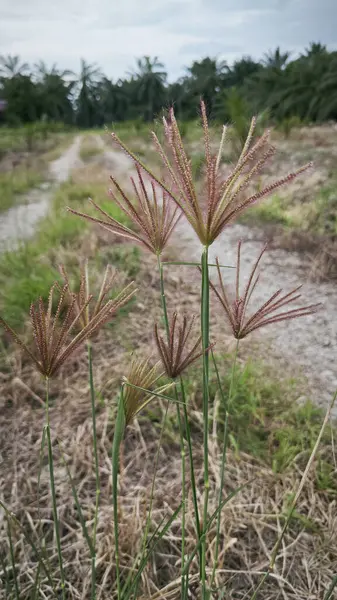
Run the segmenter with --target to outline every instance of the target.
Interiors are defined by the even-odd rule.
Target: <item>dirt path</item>
[[[60,184],[68,179],[72,169],[80,166],[79,151],[81,137],[77,136],[69,148],[57,159],[49,164],[49,169],[52,181],[51,183],[47,182],[27,194],[26,199],[26,203],[11,208],[0,216],[0,250],[13,249],[19,240],[26,239],[30,237],[34,234],[37,222],[46,215],[53,192],[53,185]]]
[[[280,287],[288,291],[304,283],[302,291],[303,303],[309,304],[321,302],[323,307],[319,314],[277,324],[269,328],[262,329],[254,334],[256,339],[263,340],[261,347],[261,356],[270,360],[277,359],[278,369],[289,373],[289,366],[292,373],[307,378],[313,398],[320,405],[326,405],[337,387],[337,287],[331,283],[315,283],[309,280],[307,266],[302,256],[298,253],[272,249],[266,253],[262,265],[262,272],[259,284],[252,299],[252,305],[258,306]],[[223,264],[235,265],[237,244],[240,239],[244,242],[242,249],[242,283],[245,280],[263,244],[263,231],[235,224],[226,229],[223,235],[210,247],[210,262],[214,263],[217,256]],[[199,242],[186,220],[182,219],[176,232],[175,242],[181,250],[179,254],[181,260],[200,261],[201,246]],[[110,172],[124,178],[130,171],[132,164],[126,155],[111,149],[105,149],[104,158]],[[234,280],[234,272],[230,269],[223,269],[224,280],[229,282]],[[97,143],[103,147],[104,143],[101,138]]]

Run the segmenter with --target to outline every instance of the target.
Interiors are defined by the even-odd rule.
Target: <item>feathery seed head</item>
[[[81,277],[80,289],[76,294],[70,291],[69,279],[64,269],[60,271],[66,280],[62,288],[58,283],[54,283],[49,292],[48,302],[46,308],[41,297],[36,302],[31,304],[30,315],[35,345],[35,352],[31,351],[27,346],[0,316],[0,323],[13,339],[32,360],[36,368],[44,377],[49,378],[55,375],[62,365],[83,342],[91,337],[106,323],[110,320],[118,308],[124,304],[136,291],[127,286],[114,300],[105,300],[111,286],[112,281],[107,268],[98,298],[92,311],[90,309],[90,305],[93,298],[89,293],[87,270],[84,266]],[[53,315],[54,295],[56,291],[59,295],[56,309]]]
[[[195,320],[195,315],[189,320],[185,315],[182,320],[182,324],[178,324],[178,314],[175,312],[169,324],[169,334],[167,342],[160,334],[156,323],[154,329],[157,348],[167,376],[174,380],[177,377],[192,363],[200,357],[203,353],[201,346],[201,336],[194,340],[188,348],[188,344]]]
[[[151,392],[151,389],[163,375],[159,370],[159,362],[152,366],[149,358],[134,358],[131,362],[128,374],[123,379],[123,397],[126,425],[128,425],[133,419],[154,397]],[[159,387],[152,391],[156,393],[162,393],[171,387],[171,383]]]
[[[100,322],[100,326],[111,320],[115,313],[133,297],[137,290],[134,286],[134,282],[130,283],[115,295],[109,299],[109,294],[116,290],[118,274],[111,265],[107,265],[98,295],[96,299],[89,292],[89,283],[88,264],[85,260],[80,272],[80,283],[78,289],[71,291],[70,278],[62,264],[60,267],[60,271],[68,290],[68,296],[72,299],[74,312],[79,318],[76,326],[80,330],[90,325],[90,323],[96,320]]]
[[[249,188],[255,179],[261,172],[266,163],[275,153],[275,148],[269,144],[269,131],[265,132],[257,141],[252,140],[256,126],[256,118],[252,119],[250,129],[244,146],[238,160],[227,177],[222,177],[219,168],[226,135],[226,128],[223,129],[218,152],[214,155],[211,150],[209,128],[205,104],[201,101],[201,114],[204,137],[204,148],[206,169],[204,198],[199,197],[193,180],[192,165],[184,147],[173,109],[171,107],[168,119],[163,119],[166,150],[154,132],[152,135],[155,145],[171,182],[171,187],[154,175],[145,164],[140,161],[115,134],[112,134],[114,141],[132,158],[136,165],[148,174],[176,204],[183,213],[195,231],[203,245],[207,246],[211,245],[224,229],[226,225],[239,215],[246,209],[284,184],[288,183],[311,166],[311,163],[263,188],[257,193],[250,195]]]
[[[134,193],[133,203],[117,181],[110,176],[114,188],[109,190],[109,195],[135,226],[135,231],[120,223],[101,208],[92,199],[90,201],[102,218],[96,218],[70,208],[67,210],[75,214],[98,224],[114,234],[130,239],[144,246],[151,252],[157,255],[161,254],[182,214],[179,208],[172,205],[168,191],[159,186],[155,181],[145,181],[139,166],[136,163],[137,175],[137,181],[131,176],[131,181]]]
[[[222,305],[229,321],[235,338],[240,339],[245,337],[253,331],[267,325],[308,315],[315,313],[322,307],[322,304],[314,304],[284,311],[283,309],[298,300],[302,296],[298,293],[301,287],[301,285],[286,294],[282,294],[282,289],[278,290],[250,316],[246,315],[250,300],[259,280],[258,268],[267,246],[265,245],[261,251],[254,264],[247,283],[244,290],[240,294],[240,271],[241,249],[241,241],[238,245],[237,259],[235,293],[231,295],[234,299],[229,297],[225,288],[222,277],[218,259],[216,259],[220,288],[219,290],[210,282],[211,287]]]

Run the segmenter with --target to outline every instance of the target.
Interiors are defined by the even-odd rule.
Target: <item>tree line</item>
[[[55,64],[50,68],[42,61],[31,67],[17,56],[0,56],[0,99],[4,108],[1,112],[1,123],[16,125],[43,120],[75,125],[87,128],[129,120],[151,121],[161,113],[163,107],[174,105],[178,118],[184,121],[195,118],[200,96],[204,99],[210,115],[223,121],[267,110],[270,118],[276,122],[294,118],[302,121],[317,122],[337,119],[337,51],[330,51],[320,43],[312,43],[300,56],[292,59],[290,52],[281,52],[280,48],[266,54],[258,61],[249,56],[244,56],[230,65],[209,56],[195,62],[185,70],[185,75],[172,83],[168,83],[165,67],[158,59],[146,56],[137,60],[135,69],[124,78],[114,81],[104,75],[97,65],[81,60],[80,73],[76,76],[73,72],[66,70],[60,71]]]

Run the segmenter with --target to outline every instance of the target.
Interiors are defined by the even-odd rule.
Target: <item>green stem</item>
[[[185,581],[184,571],[185,563],[185,537],[186,515],[186,486],[185,463],[185,451],[184,436],[183,425],[180,413],[180,408],[178,404],[176,406],[177,411],[177,415],[179,430],[180,440],[181,454],[182,476],[182,530],[181,553],[181,570],[182,574],[181,581],[181,596],[182,600],[186,597],[188,585],[188,573],[187,576],[187,580]],[[177,401],[178,399],[178,391],[175,386],[175,390]]]
[[[47,433],[48,455],[51,488],[53,512],[55,533],[61,580],[62,598],[65,600],[65,579],[63,565],[60,536],[58,516],[57,512],[56,497],[53,456],[50,427],[49,410],[49,380],[46,376],[46,400],[45,404],[46,422],[45,428]]]
[[[187,410],[186,396],[182,377],[180,380],[180,384],[181,394],[183,402],[183,406],[185,425],[185,429],[188,448],[190,465],[191,482],[192,492],[192,498],[194,507],[196,526],[197,534],[199,540],[201,536],[201,528],[200,524],[198,504],[197,499],[197,491],[194,468],[193,456],[192,443],[189,422]]]
[[[326,595],[324,596],[324,600],[330,600],[332,597],[333,592],[335,588],[337,585],[337,574],[336,574],[331,582],[331,583]]]
[[[12,567],[15,591],[15,596],[16,600],[20,600],[20,596],[17,578],[16,567],[15,562],[14,551],[11,532],[11,527],[10,522],[11,521],[7,520],[8,528],[8,535],[10,548],[10,552]]]
[[[162,443],[163,435],[165,430],[168,412],[169,405],[169,401],[167,401],[164,417],[157,449],[155,460],[154,473],[153,473],[150,496],[150,503],[143,537],[142,548],[136,559],[136,564],[138,563],[138,559],[141,563],[146,553],[147,541],[148,537],[152,511],[154,495],[154,489],[156,477],[158,466],[159,456]],[[138,582],[135,588],[134,598],[137,598],[138,586]],[[128,578],[124,587],[126,588],[129,582],[129,578]],[[130,569],[130,578],[133,572]]]
[[[208,449],[208,433],[209,389],[209,356],[206,350],[209,346],[209,279],[208,256],[208,247],[205,246],[202,253],[201,263],[202,269],[201,315],[201,329],[203,353],[203,407],[204,437],[203,441],[204,449],[204,496],[203,519],[203,531],[205,532],[208,514],[209,482]],[[201,566],[202,596],[203,600],[207,599],[206,578],[206,548],[207,544],[206,535],[202,537],[201,552]]]
[[[163,312],[164,322],[167,339],[169,339],[169,326],[167,308],[165,292],[164,283],[163,270],[163,266],[160,257],[160,255],[157,256],[160,281],[160,285],[161,303]]]
[[[187,597],[188,589],[188,573],[183,576],[185,560],[185,531],[186,509],[186,488],[185,457],[184,432],[180,412],[178,392],[175,386],[175,391],[177,403],[176,407],[180,438],[182,469],[182,550],[181,548],[182,559],[181,570],[182,568],[181,587],[181,596],[182,600]],[[169,325],[166,300],[164,284],[163,270],[163,266],[159,255],[157,256],[160,281],[161,302],[163,311],[163,315],[167,340],[169,340]],[[189,444],[189,449],[191,446],[190,434],[188,422],[185,396],[183,390],[182,379],[180,379],[184,405],[184,416],[186,431],[188,430]],[[195,493],[195,482],[192,458],[192,452],[189,451],[190,456],[191,480],[193,480],[192,486]],[[199,534],[200,528],[198,512],[196,512],[196,517],[198,525],[198,536]],[[197,510],[197,504],[195,503],[196,510]]]
[[[92,600],[95,600],[96,596],[96,538],[98,515],[100,492],[100,487],[99,466],[97,444],[96,416],[95,395],[93,376],[92,345],[88,340],[87,345],[89,373],[89,380],[92,416],[93,432],[93,445],[95,468],[96,490],[96,496],[93,531],[92,546],[92,554],[91,558],[92,568],[91,572],[92,578],[92,585],[91,596]]]
[[[123,388],[121,388],[120,396],[118,404],[118,408],[112,447],[112,483],[113,505],[114,526],[115,548],[116,570],[117,592],[118,600],[121,600],[120,562],[119,553],[119,542],[118,519],[118,477],[119,463],[120,447],[123,437],[125,429],[125,416],[123,398]]]
[[[228,424],[228,415],[234,393],[234,386],[238,353],[239,345],[239,340],[237,340],[232,367],[231,377],[227,403],[223,391],[218,369],[213,352],[212,350],[212,356],[217,379],[217,381],[220,393],[225,409],[224,429],[223,448],[221,464],[220,483],[218,502],[218,506],[221,506],[224,484],[224,480],[226,465],[227,455],[228,435],[229,431]],[[214,583],[219,553],[220,533],[221,517],[221,513],[219,510],[217,517],[215,554],[211,580],[211,588]]]

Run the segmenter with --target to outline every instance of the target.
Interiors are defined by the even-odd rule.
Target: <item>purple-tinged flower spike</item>
[[[174,201],[184,214],[205,247],[211,245],[227,225],[247,208],[285,184],[290,182],[310,167],[310,163],[267,186],[257,193],[250,195],[249,186],[261,172],[266,163],[275,153],[275,148],[269,144],[269,131],[265,132],[257,141],[253,143],[253,136],[256,125],[256,118],[252,119],[250,129],[239,159],[227,177],[222,177],[219,170],[226,132],[224,127],[217,155],[212,153],[205,103],[201,101],[201,112],[204,135],[204,147],[206,172],[205,183],[205,189],[199,198],[193,178],[192,163],[186,152],[176,120],[173,108],[169,112],[169,120],[164,119],[164,132],[167,151],[161,144],[155,133],[152,134],[156,148],[162,159],[166,171],[171,181],[171,188],[157,177],[137,156],[132,153],[116,134],[112,134],[113,140],[132,158],[136,165],[148,174]]]
[[[316,313],[323,306],[320,303],[292,309],[282,310],[297,301],[302,295],[298,293],[302,286],[297,287],[286,294],[282,294],[282,289],[277,290],[271,296],[259,309],[250,316],[247,315],[250,299],[258,283],[259,277],[258,268],[267,246],[265,245],[256,260],[244,290],[240,294],[240,271],[241,249],[241,242],[238,243],[236,280],[234,300],[229,297],[225,288],[222,277],[218,259],[216,259],[220,287],[220,291],[210,282],[212,288],[224,309],[231,326],[235,339],[242,339],[255,330],[267,325]]]
[[[114,186],[109,192],[112,199],[127,216],[135,226],[135,231],[124,225],[112,217],[92,200],[90,202],[103,218],[97,218],[77,211],[68,207],[69,211],[102,226],[102,227],[115,234],[132,240],[144,246],[151,252],[157,255],[161,254],[167,243],[182,214],[179,208],[173,206],[167,191],[160,187],[152,180],[147,185],[137,164],[138,181],[131,177],[134,194],[134,203],[130,200],[117,181],[111,176],[110,178]]]
[[[93,297],[88,294],[76,311],[75,308],[77,300],[75,294],[69,294],[67,283],[61,288],[55,283],[50,290],[47,307],[45,307],[42,298],[30,306],[30,313],[35,345],[35,354],[28,347],[0,316],[0,323],[13,339],[31,359],[37,369],[44,377],[49,378],[55,375],[60,368],[79,346],[112,318],[116,311],[116,305],[115,300],[110,300],[103,306],[82,326],[78,332],[73,334],[77,329]],[[60,293],[56,310],[53,315],[53,300],[55,289]]]
[[[175,312],[169,325],[169,338],[167,342],[159,333],[157,323],[154,329],[157,348],[167,376],[174,380],[177,377],[196,360],[204,353],[201,347],[201,335],[188,347],[188,343],[193,327],[195,320],[195,315],[190,320],[185,316],[181,325],[178,324],[178,316]],[[205,350],[207,352],[214,344]]]
[[[85,261],[81,269],[79,286],[77,291],[71,289],[70,278],[63,265],[59,267],[60,272],[68,289],[68,295],[72,300],[74,297],[74,314],[79,316],[77,327],[79,330],[89,326],[90,322],[98,316],[106,313],[108,320],[123,306],[133,297],[137,290],[134,286],[134,282],[130,283],[117,293],[113,295],[113,298],[108,299],[109,294],[116,290],[118,273],[113,269],[111,265],[107,265],[97,298],[89,293],[89,278],[87,261]]]

